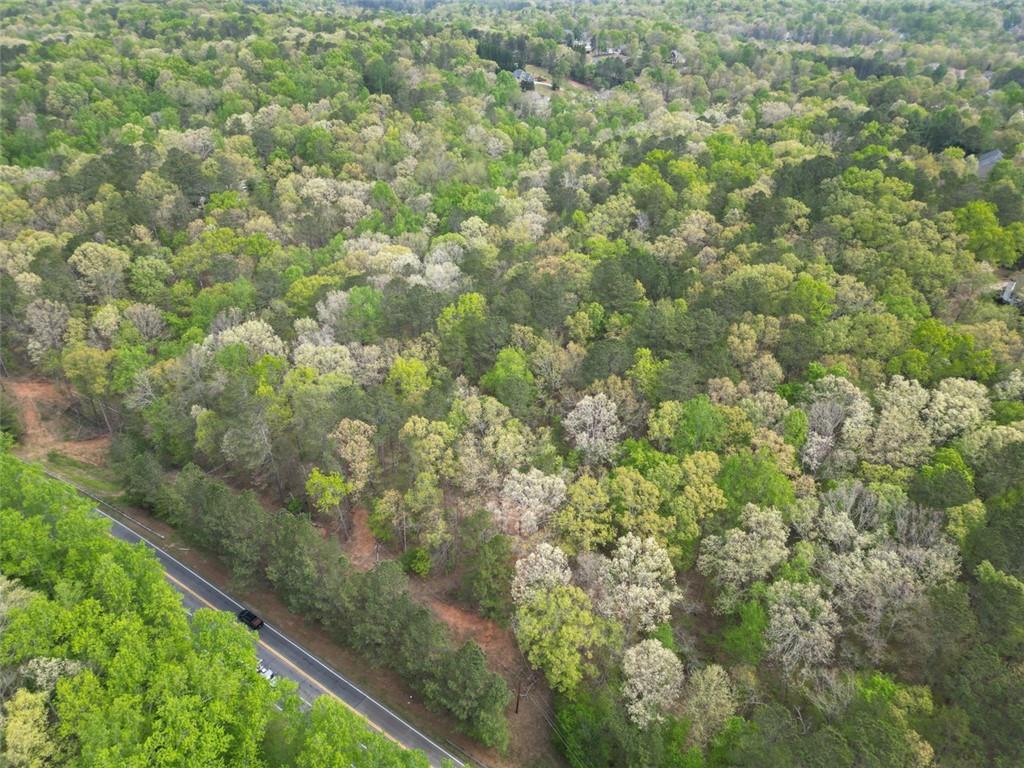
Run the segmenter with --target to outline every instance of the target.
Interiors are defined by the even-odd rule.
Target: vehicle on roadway
[[[270,669],[265,666],[261,658],[258,663],[258,673],[274,686],[276,683],[276,674]]]
[[[243,609],[237,613],[237,618],[253,630],[259,630],[264,625],[264,621],[258,615],[247,609]]]

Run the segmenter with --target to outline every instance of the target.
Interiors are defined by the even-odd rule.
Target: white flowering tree
[[[564,425],[576,447],[582,452],[589,463],[600,463],[610,459],[623,433],[623,428],[618,416],[616,403],[604,393],[583,397],[565,418]]]
[[[931,436],[924,422],[924,410],[928,405],[930,397],[928,391],[915,380],[894,376],[886,385],[879,387],[875,394],[880,410],[876,427],[868,447],[867,458],[873,462],[888,464],[895,467],[913,467],[919,465],[930,452]]]
[[[568,585],[571,579],[571,573],[565,553],[557,547],[542,541],[537,548],[516,562],[514,575],[511,587],[511,593],[514,603],[519,604],[527,602],[536,592],[545,590],[558,585]]]
[[[684,692],[683,710],[690,723],[689,737],[692,743],[703,746],[721,729],[729,718],[736,712],[737,704],[732,684],[726,671],[719,665],[711,664],[692,674]]]
[[[344,466],[344,473],[350,487],[351,496],[357,497],[361,494],[373,477],[377,469],[377,456],[373,441],[376,431],[376,427],[363,421],[347,418],[341,420],[329,437],[335,442],[337,454]]]
[[[819,584],[799,583],[783,580],[775,583],[769,589],[769,620],[765,635],[769,657],[790,674],[803,670],[824,667],[831,663],[835,650],[836,638],[841,629],[838,616],[830,602],[823,597]]]
[[[152,341],[161,338],[165,335],[166,325],[163,314],[157,307],[147,303],[134,303],[125,308],[123,315],[135,328],[145,340]]]
[[[210,336],[204,341],[204,345],[214,349],[219,349],[232,344],[240,344],[246,347],[253,358],[257,359],[266,355],[285,357],[287,350],[285,343],[278,337],[271,326],[263,320],[253,319],[232,326]]]
[[[627,713],[631,721],[641,729],[645,729],[651,724],[663,720],[665,712],[670,709],[680,696],[684,675],[682,664],[676,655],[655,639],[646,639],[632,646],[625,651],[622,665],[624,678],[622,692]]]
[[[513,471],[506,477],[501,489],[497,512],[503,529],[507,532],[523,535],[531,535],[546,523],[549,516],[562,505],[566,495],[566,484],[560,477],[546,474],[535,468],[531,468],[528,472]]]
[[[825,582],[832,588],[832,601],[847,628],[859,638],[869,658],[876,663],[883,657],[887,642],[893,631],[932,586],[955,578],[958,572],[958,564],[955,551],[948,547],[912,548],[901,550],[894,548],[880,548],[835,554],[822,562],[821,569]]]
[[[942,443],[979,426],[989,415],[991,408],[986,387],[978,382],[961,378],[948,378],[941,381],[931,394],[930,400],[924,412],[925,423],[934,443]]]
[[[111,299],[119,293],[125,271],[128,267],[131,259],[130,254],[122,249],[95,242],[86,242],[79,246],[68,259],[68,264],[73,267],[80,277],[82,285],[86,293],[97,299]]]
[[[601,607],[606,614],[619,620],[628,633],[649,632],[668,619],[671,606],[679,597],[675,584],[673,566],[665,549],[653,537],[643,538],[629,532],[618,540],[616,550],[608,563],[606,577],[607,584]]]
[[[71,312],[65,304],[47,299],[36,299],[30,303],[26,309],[26,322],[28,326],[28,334],[27,347],[30,358],[38,365],[49,351],[60,350],[64,345],[64,338]]]
[[[857,387],[845,378],[829,375],[815,382],[811,395],[811,402],[807,408],[808,424],[808,433],[801,458],[805,466],[813,472],[820,473],[828,468],[845,469],[852,467],[863,451],[871,434],[874,418],[874,412],[869,401]]]
[[[715,604],[717,612],[727,612],[732,609],[748,587],[754,582],[765,577],[787,558],[787,528],[778,510],[748,504],[742,515],[740,527],[730,529],[722,535],[708,536],[703,540],[698,565],[700,572],[711,578],[720,591]]]

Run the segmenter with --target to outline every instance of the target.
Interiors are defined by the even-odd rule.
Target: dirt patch
[[[448,626],[457,641],[473,640],[483,648],[492,664],[501,669],[515,669],[523,664],[523,660],[510,631],[503,628],[495,622],[482,617],[471,611],[437,598],[428,598],[426,602],[436,616]]]
[[[0,383],[18,404],[24,429],[24,436],[14,452],[22,458],[33,460],[43,459],[52,450],[79,461],[96,466],[104,466],[108,454],[111,439],[109,434],[78,440],[65,439],[65,433],[77,431],[77,426],[69,416],[72,400],[71,393],[50,381],[31,379],[4,379]]]
[[[354,508],[351,515],[351,532],[347,539],[342,543],[342,547],[351,564],[357,569],[362,571],[371,570],[382,558],[380,545],[370,529],[368,521],[368,510],[364,507],[359,506]]]
[[[508,755],[487,754],[484,761],[491,766],[508,765],[551,766],[564,765],[564,760],[551,744],[551,724],[554,715],[552,694],[541,674],[531,669],[519,650],[512,631],[491,620],[482,617],[460,602],[456,597],[460,578],[459,572],[432,575],[429,579],[411,579],[411,591],[417,600],[430,608],[435,617],[446,624],[454,642],[475,641],[484,651],[490,668],[505,679],[513,695],[508,714],[511,742]]]

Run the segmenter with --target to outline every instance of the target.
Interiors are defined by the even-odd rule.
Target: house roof
[[[984,175],[991,171],[995,164],[1002,160],[1004,156],[1000,149],[995,149],[983,153],[978,156],[978,170],[979,174]]]

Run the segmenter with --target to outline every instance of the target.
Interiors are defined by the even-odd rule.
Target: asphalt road
[[[452,765],[462,767],[464,762],[368,695],[354,684],[276,629],[268,621],[259,631],[258,654],[264,665],[280,676],[290,678],[298,683],[300,696],[308,704],[321,695],[330,695],[340,700],[368,721],[369,725],[403,746],[424,752],[433,766]],[[245,607],[240,603],[160,548],[100,509],[95,510],[111,521],[113,536],[130,543],[142,541],[152,549],[164,567],[167,580],[182,596],[184,605],[191,611],[203,607],[235,613]]]

